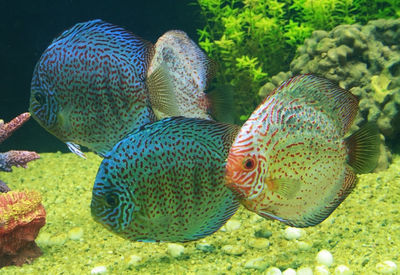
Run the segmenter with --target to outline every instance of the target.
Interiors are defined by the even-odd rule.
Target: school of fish
[[[154,45],[122,28],[100,20],[93,20],[75,25],[57,37],[45,51],[35,67],[31,88],[30,111],[35,120],[48,131],[67,144],[72,152],[84,156],[79,146],[84,146],[104,157],[97,174],[92,193],[91,212],[94,219],[116,234],[133,241],[154,241],[185,242],[200,239],[217,231],[238,209],[239,204],[265,218],[277,220],[292,226],[301,227],[313,226],[327,218],[355,187],[358,173],[368,173],[376,167],[379,153],[379,134],[376,127],[368,125],[347,136],[358,110],[358,98],[328,80],[311,75],[300,75],[289,79],[267,96],[242,127],[215,121],[215,113],[221,114],[230,122],[231,105],[226,103],[228,94],[205,92],[217,67],[184,32],[176,30],[166,32]]]

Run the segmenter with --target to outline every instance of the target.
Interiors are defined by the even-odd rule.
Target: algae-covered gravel
[[[0,173],[1,180],[7,182],[11,189],[34,189],[41,192],[47,213],[47,222],[40,232],[37,242],[44,254],[32,263],[19,267],[7,267],[0,269],[0,274],[87,274],[104,271],[108,274],[249,274],[266,273],[273,266],[283,271],[289,268],[297,270],[307,267],[316,270],[316,255],[323,249],[328,250],[333,256],[333,264],[328,268],[333,275],[338,265],[345,265],[356,274],[377,274],[377,266],[387,260],[395,263],[399,273],[400,256],[400,156],[395,156],[393,163],[388,170],[375,174],[361,175],[359,183],[355,190],[326,221],[319,225],[299,232],[288,230],[286,226],[276,221],[266,221],[241,207],[228,224],[215,234],[201,240],[178,245],[171,245],[167,243],[149,243],[131,242],[114,235],[92,220],[90,213],[91,188],[101,159],[94,154],[88,153],[86,161],[72,154],[50,153],[41,155],[41,159],[29,164],[29,169],[17,168],[11,173]],[[298,237],[297,232],[301,238],[288,240],[288,236]]]

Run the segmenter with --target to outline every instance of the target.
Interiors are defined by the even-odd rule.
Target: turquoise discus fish
[[[162,67],[154,71],[152,75],[147,77],[148,65],[154,53],[153,45],[122,28],[100,20],[95,20],[77,24],[57,37],[43,53],[34,70],[31,86],[30,111],[35,120],[43,127],[62,141],[66,143],[73,153],[83,156],[78,145],[82,145],[100,154],[104,154],[108,151],[123,137],[137,127],[155,120],[152,107],[170,112],[164,108],[176,109],[176,100],[167,95],[173,93],[170,83],[163,73]],[[148,91],[147,86],[156,87]],[[162,100],[164,96],[173,100]]]
[[[237,210],[239,203],[233,193],[224,185],[225,175],[225,163],[229,149],[238,131],[237,127],[208,120],[177,117],[168,118],[141,127],[118,143],[105,157],[100,166],[96,177],[92,195],[91,210],[93,218],[115,233],[127,239],[137,241],[156,241],[183,242],[196,240],[211,234],[220,228]]]
[[[358,109],[358,100],[351,93],[340,88],[329,81],[312,75],[301,75],[289,79],[271,93],[253,113],[240,130],[230,150],[227,162],[226,182],[228,187],[238,194],[243,205],[248,209],[266,218],[273,218],[295,227],[304,227],[316,225],[328,217],[355,187],[357,180],[356,173],[365,173],[371,171],[376,166],[379,153],[379,134],[376,127],[369,125],[362,128],[349,137],[344,137],[352,124]]]
[[[154,56],[149,64],[148,75],[152,75],[154,71],[160,70],[160,67],[164,69],[172,85],[177,104],[176,105],[177,109],[168,108],[167,111],[172,111],[172,113],[166,113],[162,110],[158,110],[157,107],[153,108],[158,119],[173,116],[181,115],[187,117],[209,119],[215,119],[219,121],[229,122],[233,119],[233,115],[228,116],[233,108],[232,93],[230,89],[219,88],[209,92],[205,92],[208,85],[216,70],[216,64],[189,38],[185,32],[177,30],[171,30],[162,35],[157,41],[154,48]]]

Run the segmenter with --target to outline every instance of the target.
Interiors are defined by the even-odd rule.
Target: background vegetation
[[[218,65],[215,83],[222,85],[228,84],[234,86],[236,106],[236,123],[244,122],[260,101],[258,97],[258,90],[270,77],[279,72],[288,70],[290,62],[294,57],[298,46],[303,44],[304,40],[309,37],[314,30],[330,30],[338,25],[357,23],[364,24],[371,19],[400,17],[400,1],[395,0],[247,0],[197,0],[197,4],[201,9],[201,14],[204,26],[198,30],[199,44]]]

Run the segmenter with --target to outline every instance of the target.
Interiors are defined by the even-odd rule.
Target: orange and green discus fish
[[[311,75],[299,75],[288,80],[272,92],[254,112],[242,127],[230,150],[227,162],[226,181],[227,186],[237,193],[245,207],[263,217],[276,219],[294,227],[304,227],[316,225],[326,219],[354,188],[357,182],[356,174],[369,172],[376,167],[379,151],[379,135],[376,127],[369,125],[362,128],[349,137],[345,137],[358,111],[358,101],[356,97],[325,79]]]

